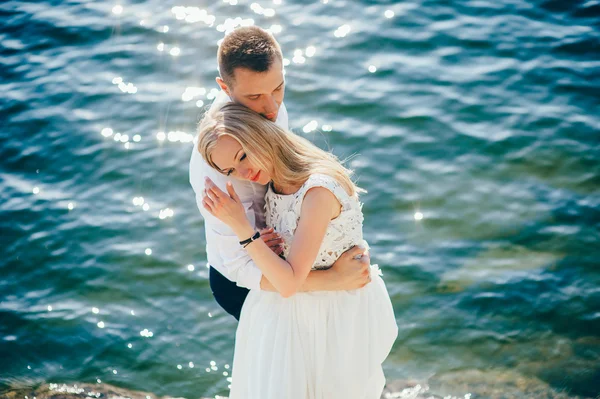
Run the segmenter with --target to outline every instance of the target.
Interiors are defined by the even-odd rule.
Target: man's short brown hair
[[[282,61],[282,53],[279,45],[272,35],[261,28],[255,26],[237,28],[226,36],[219,47],[217,56],[220,75],[223,80],[229,85],[234,82],[234,73],[236,68],[244,68],[256,72],[266,72],[271,66],[276,58]]]

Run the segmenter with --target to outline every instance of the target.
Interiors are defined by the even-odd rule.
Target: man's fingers
[[[283,241],[280,236],[276,233],[268,233],[261,236],[261,238],[266,242],[273,242],[271,241],[283,242]]]
[[[353,258],[363,254],[364,253],[366,249],[365,248],[358,245],[355,245],[355,246],[351,248],[344,253],[344,255],[349,256]]]

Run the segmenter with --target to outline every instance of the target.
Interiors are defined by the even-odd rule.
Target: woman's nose
[[[251,170],[248,168],[239,168],[238,171],[240,175],[243,179],[248,179],[248,180],[252,177]]]

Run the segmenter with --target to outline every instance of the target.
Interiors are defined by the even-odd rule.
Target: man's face
[[[272,121],[276,121],[280,106],[284,97],[285,85],[282,62],[276,57],[269,70],[260,73],[243,68],[236,68],[234,71],[234,80],[229,87],[219,78],[216,79],[222,89],[229,95],[234,102],[241,104]]]

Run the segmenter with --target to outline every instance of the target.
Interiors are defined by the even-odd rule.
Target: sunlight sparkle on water
[[[188,23],[203,22],[208,26],[212,26],[217,18],[213,15],[210,15],[205,9],[201,9],[198,7],[190,7],[176,6],[171,9],[177,20],[184,20]]]
[[[149,256],[150,255],[152,254],[152,249],[148,248],[145,249],[145,254]]]
[[[313,120],[311,121],[303,127],[303,132],[305,133],[309,133],[315,131],[318,127],[318,122],[315,120]]]
[[[113,129],[107,127],[103,129],[102,129],[101,133],[104,137],[108,137],[112,136],[113,132]]]
[[[189,362],[188,365],[189,368],[194,368],[194,363],[193,362]]]
[[[148,211],[150,208],[149,204],[148,203],[144,203],[142,207],[142,208],[144,211]]]
[[[174,213],[170,208],[166,208],[159,211],[159,217],[161,220],[166,218],[171,217],[175,214]]]
[[[334,32],[334,36],[337,37],[344,37],[349,33],[351,28],[350,27],[350,26],[346,24],[341,26]]]
[[[136,142],[140,142],[141,140],[141,136],[138,134],[137,134],[133,136],[133,141]]]
[[[162,51],[160,52],[164,51],[165,44],[161,42],[161,44],[160,42],[157,46],[158,51]]]
[[[53,309],[51,305],[50,305],[47,307],[48,311],[52,311],[52,309]]]
[[[322,129],[324,132],[328,132],[332,131],[333,127],[330,125],[324,125],[323,124]]]
[[[282,26],[277,24],[273,24],[275,25],[271,25],[268,29],[265,29],[272,34],[278,34],[282,32]]]
[[[308,46],[305,51],[305,55],[308,57],[310,57],[314,56],[316,52],[316,48],[313,46]]]
[[[195,97],[202,96],[206,95],[207,91],[204,87],[186,87],[185,91],[184,92],[181,97],[184,102],[190,101],[194,99]]]
[[[227,34],[234,30],[236,27],[241,26],[245,27],[254,25],[255,21],[251,18],[247,19],[243,19],[239,17],[234,18],[228,18],[221,24],[217,25],[216,30],[225,34]]]
[[[123,10],[123,7],[120,5],[116,5],[112,8],[112,12],[116,15],[118,15],[122,14]]]
[[[98,314],[99,313],[99,309],[97,307],[93,307],[92,310],[92,311],[94,314]]]
[[[204,106],[204,101],[200,100],[199,99],[196,103],[196,105],[199,109],[200,108]]]
[[[37,194],[35,195],[39,194],[40,190],[38,187],[34,187],[32,191],[33,191],[33,194]]]
[[[177,142],[186,143],[191,142],[194,140],[194,136],[191,134],[181,131],[169,131],[167,135],[167,138],[169,142]]]
[[[115,77],[117,78],[113,78],[112,83],[118,86],[121,91],[125,93],[135,94],[138,90],[136,86],[131,83],[125,83],[121,77]]]
[[[189,264],[187,267],[188,270],[190,271],[194,271],[195,268],[193,264]]]
[[[75,206],[76,205],[72,202],[69,202],[67,206],[67,207],[69,210],[73,210]]]
[[[127,346],[130,350],[131,349],[133,345],[130,343],[129,342]]]
[[[166,136],[164,132],[158,132],[157,135],[157,140],[162,141],[164,141],[166,138]]]
[[[374,73],[378,70],[377,69],[376,66],[372,65],[371,64],[368,68],[369,72]]]
[[[102,321],[101,321],[97,323],[97,326],[100,328],[104,328],[105,326],[104,322]]]
[[[173,47],[169,52],[170,55],[175,56],[179,56],[181,52],[180,48],[176,47]]]
[[[418,221],[422,220],[424,216],[423,213],[419,212],[415,212],[414,217],[414,219]]]
[[[143,329],[145,330],[140,331],[140,335],[147,338],[149,337],[153,337],[153,333],[147,329]]]
[[[303,51],[300,49],[296,49],[294,52],[294,56],[291,60],[295,63],[301,64],[305,63],[306,59],[303,55]]]
[[[394,11],[390,10],[386,10],[384,13],[384,16],[389,19],[393,18],[395,14]]]
[[[271,8],[263,8],[260,4],[256,3],[252,3],[250,7],[252,11],[260,15],[264,15],[266,17],[273,17],[275,14],[275,10]]]

